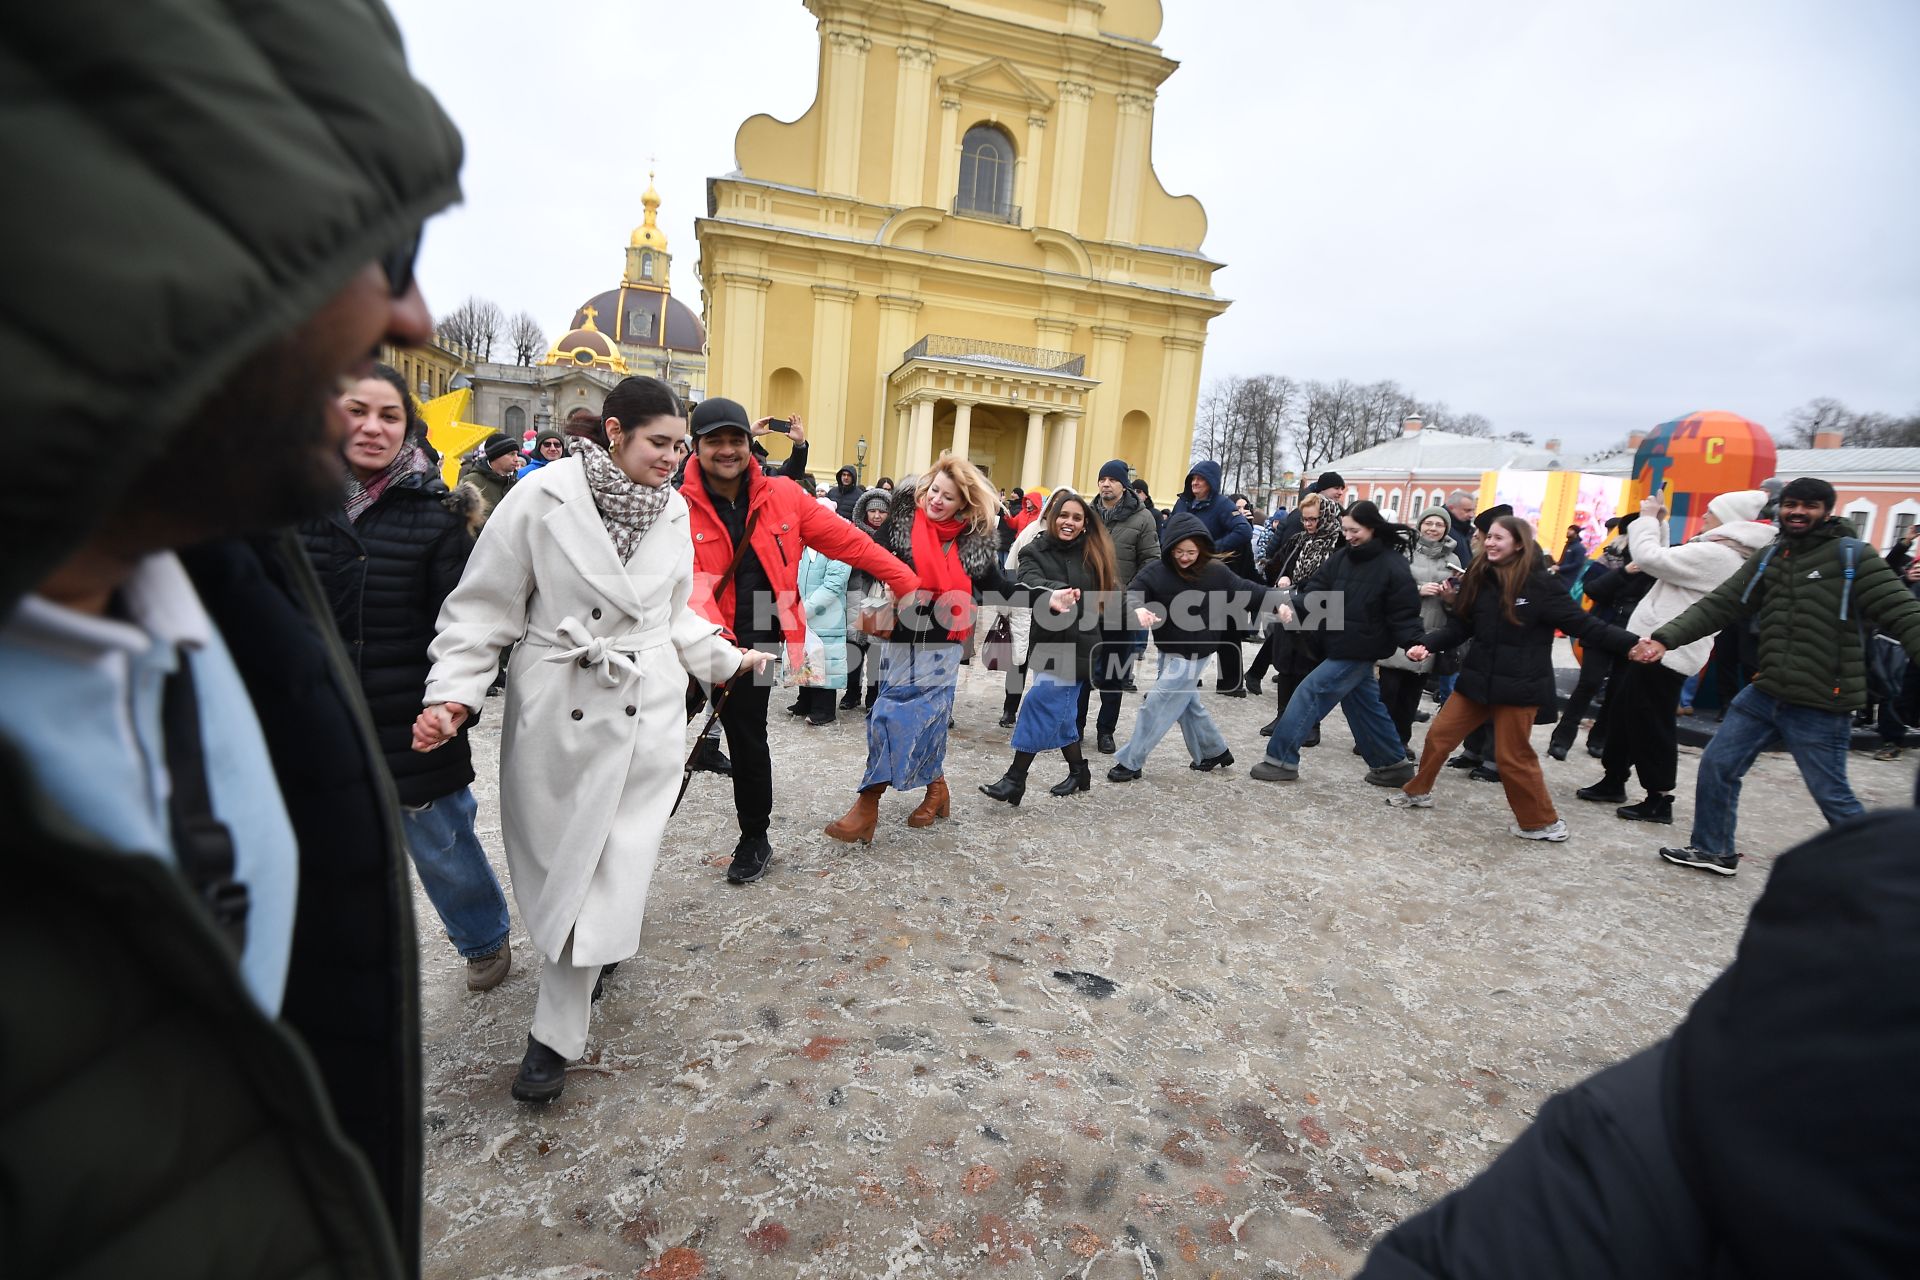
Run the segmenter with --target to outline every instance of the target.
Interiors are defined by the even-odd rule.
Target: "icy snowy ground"
[[[1820,829],[1818,814],[1785,755],[1765,756],[1747,784],[1741,824],[1750,860],[1731,882],[1659,863],[1652,850],[1687,829],[1635,826],[1571,795],[1599,772],[1582,754],[1544,768],[1575,836],[1560,847],[1513,840],[1500,790],[1445,770],[1432,812],[1388,811],[1336,714],[1296,785],[1249,781],[1271,700],[1212,700],[1240,762],[1227,773],[1190,772],[1172,734],[1135,784],[1109,785],[1098,757],[1093,793],[1059,801],[1043,791],[1064,769],[1042,756],[1024,806],[1010,811],[974,791],[1004,769],[1008,731],[996,728],[999,677],[967,669],[949,763],[955,817],[923,833],[904,827],[910,800],[889,795],[872,848],[837,846],[819,831],[846,808],[865,753],[861,718],[813,730],[773,709],[776,864],[762,883],[734,889],[722,880],[735,832],[725,780],[698,775],[657,868],[642,953],[616,973],[562,1101],[542,1111],[507,1097],[532,1013],[539,961],[516,926],[514,974],[495,992],[470,996],[420,894],[427,1052],[427,1274],[435,1280],[794,1276],[1301,1277],[1351,1274],[1372,1238],[1482,1169],[1553,1092],[1666,1033],[1727,959],[1775,854]],[[476,736],[482,833],[504,880],[495,796],[498,703]],[[1851,775],[1870,807],[1905,803],[1914,769],[1854,755]],[[1680,813],[1690,813],[1693,752],[1683,753]]]

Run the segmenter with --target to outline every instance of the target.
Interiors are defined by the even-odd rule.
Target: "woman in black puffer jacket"
[[[1552,704],[1555,694],[1552,648],[1557,630],[1604,651],[1625,656],[1639,638],[1584,611],[1544,563],[1529,524],[1508,514],[1491,521],[1481,550],[1466,573],[1449,622],[1407,650],[1415,662],[1471,639],[1455,689],[1427,731],[1417,775],[1387,802],[1398,807],[1430,808],[1432,785],[1449,752],[1480,724],[1492,720],[1501,781],[1516,819],[1509,832],[1526,839],[1564,841],[1568,833],[1552,803],[1529,738],[1537,708]]]
[[[425,754],[412,750],[412,728],[420,710],[441,603],[459,581],[472,548],[479,496],[468,485],[450,493],[434,467],[422,423],[399,374],[382,364],[341,398],[352,429],[343,451],[349,474],[346,503],[331,515],[302,525],[302,538],[362,685],[383,754],[396,785],[410,854],[451,940],[468,962],[468,989],[485,990],[499,984],[510,968],[508,903],[474,832],[473,768],[465,728],[442,749]]]

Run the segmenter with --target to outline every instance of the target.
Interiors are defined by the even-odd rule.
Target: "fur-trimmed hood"
[[[880,529],[878,539],[883,547],[909,566],[913,566],[912,551],[912,522],[916,509],[914,488],[903,486],[893,495],[887,523]],[[982,535],[967,527],[958,537],[957,548],[961,566],[970,578],[977,579],[993,577],[997,548],[997,533],[991,529]]]

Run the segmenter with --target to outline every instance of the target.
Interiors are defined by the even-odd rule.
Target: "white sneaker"
[[[1553,823],[1543,827],[1530,829],[1522,827],[1516,822],[1510,824],[1509,830],[1512,835],[1525,839],[1541,841],[1562,842],[1568,839],[1570,832],[1563,820],[1556,819]]]
[[[1433,808],[1433,800],[1430,793],[1426,794],[1414,795],[1402,791],[1386,797],[1385,803],[1389,806],[1396,808]]]

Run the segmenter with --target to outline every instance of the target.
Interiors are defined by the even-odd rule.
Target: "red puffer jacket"
[[[796,584],[801,554],[809,547],[885,582],[899,598],[918,590],[918,576],[897,558],[880,547],[868,533],[823,507],[790,479],[761,475],[750,467],[743,477],[749,488],[750,544],[773,589],[782,633],[796,658],[806,630]],[[697,456],[688,458],[681,494],[688,506],[694,553],[694,570],[690,604],[704,617],[720,625],[731,640],[735,612],[733,583],[729,582],[716,598],[712,589],[732,563],[735,549],[730,536],[706,492]]]

